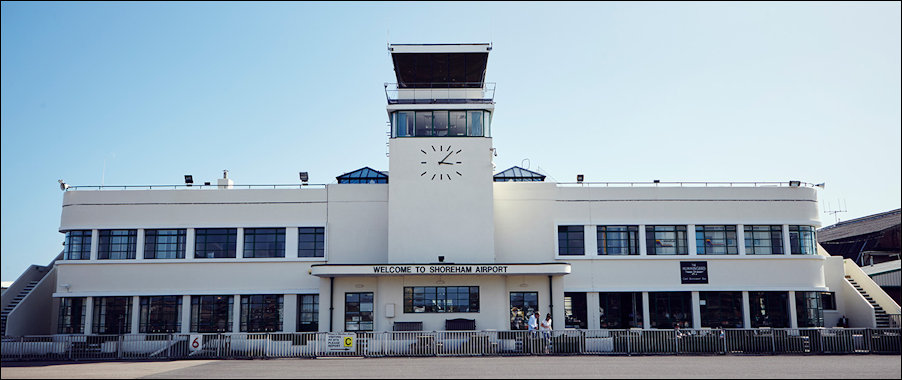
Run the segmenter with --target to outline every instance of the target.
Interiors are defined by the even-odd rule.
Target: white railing
[[[796,181],[785,182],[765,181],[744,181],[722,182],[700,181],[654,181],[650,182],[558,182],[556,186],[565,187],[823,187],[820,185],[804,182],[795,183]]]
[[[143,190],[204,189],[222,189],[227,187],[225,185],[209,184],[211,185],[201,184],[194,184],[190,185],[184,184],[163,184],[161,185],[88,185],[70,186],[66,187],[65,191],[93,190]],[[306,189],[311,188],[324,189],[327,184],[256,184],[240,185],[235,184],[228,185],[228,189]]]
[[[805,329],[598,330],[516,331],[431,331],[343,333],[257,333],[223,334],[71,335],[8,337],[2,338],[2,361],[43,360],[93,360],[289,358],[344,356],[377,357],[552,355],[640,355],[825,354],[900,354],[900,328],[876,329],[813,328]]]

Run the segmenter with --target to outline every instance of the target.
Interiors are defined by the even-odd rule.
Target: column
[[[651,329],[650,321],[650,317],[649,296],[648,292],[642,292],[643,317],[643,329]]]
[[[338,310],[342,310],[335,305],[335,299],[330,299],[330,295],[332,292],[332,284],[333,278],[320,278],[319,283],[319,323],[319,332],[333,332],[330,329],[330,324],[334,322],[331,308]],[[336,331],[340,331],[341,325],[336,326],[332,324],[332,329]]]
[[[90,254],[90,260],[97,260],[98,256],[99,240],[99,229],[92,229],[92,234]]]
[[[639,230],[638,232],[639,246],[639,251],[640,256],[647,256],[646,235],[646,227],[643,223],[638,226]]]
[[[137,229],[136,244],[136,257],[135,255],[136,260],[143,260],[144,258],[145,233],[145,229],[139,228]]]
[[[599,292],[586,292],[586,304],[587,312],[586,316],[587,320],[587,329],[591,330],[595,330],[600,329],[600,322],[599,307],[600,309]]]
[[[93,313],[93,305],[94,297],[88,295],[85,302],[86,311],[85,309],[84,331],[85,335],[89,335],[93,333],[92,329]],[[92,240],[92,247],[93,245],[93,238]]]
[[[752,328],[751,323],[750,303],[749,292],[747,291],[742,291],[742,295],[743,317],[743,324],[744,328]]]
[[[294,294],[283,294],[283,305],[282,316],[283,314],[282,332],[296,332],[297,328],[296,324],[297,320],[298,300],[298,295]]]
[[[789,291],[788,299],[789,305],[790,328],[797,329],[798,327],[797,314],[795,298],[795,291]]]
[[[183,295],[182,298],[181,323],[181,333],[186,334],[190,333],[191,321],[191,295]]]
[[[701,327],[700,295],[698,291],[692,291],[691,294],[692,326],[693,329],[700,329]]]
[[[739,256],[745,256],[745,224],[740,224],[736,226],[736,244],[739,249]]]
[[[236,245],[237,245],[236,250],[236,258],[243,258],[244,252],[243,253],[244,241],[244,228],[237,228]]]
[[[298,242],[299,236],[297,227],[286,227],[285,242],[285,258],[298,258]]]
[[[592,257],[597,256],[598,249],[597,248],[597,239],[596,232],[597,230],[596,225],[584,225],[584,241],[585,257]]]
[[[240,333],[241,311],[241,295],[234,295],[233,312],[233,318],[232,333]],[[239,230],[239,236],[241,235],[240,228]]]
[[[782,226],[783,238],[784,254],[788,256],[789,255],[791,255],[791,247],[790,240],[789,225],[784,224]]]
[[[688,247],[688,256],[696,256],[697,254],[696,236],[695,229],[695,225],[690,223],[687,227],[687,231],[686,235]]]
[[[130,325],[130,333],[135,334],[139,333],[140,309],[140,296],[132,296],[132,309]]]
[[[194,228],[186,228],[186,247],[185,258],[188,260],[195,260],[195,244],[196,236]]]

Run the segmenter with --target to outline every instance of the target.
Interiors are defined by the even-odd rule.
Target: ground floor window
[[[788,292],[764,292],[756,291],[754,292],[749,292],[749,308],[752,328],[766,327],[779,328],[788,328],[790,325],[788,307]]]
[[[404,313],[434,313],[457,312],[479,312],[479,287],[475,286],[453,286],[449,287],[404,287]]]
[[[297,332],[317,332],[319,329],[318,323],[319,309],[319,295],[313,294],[306,295],[298,295]]]
[[[60,298],[60,304],[58,326],[58,334],[83,334],[84,332],[86,309],[86,297],[75,297],[71,298]]]
[[[583,329],[587,329],[587,302],[586,293],[582,292],[564,292],[565,328]]]
[[[821,301],[823,310],[827,310],[836,311],[836,303],[835,292],[821,292]]]
[[[94,300],[93,328],[91,333],[98,334],[126,334],[131,332],[131,315],[132,297],[96,297]]]
[[[510,330],[527,330],[528,326],[527,323],[530,315],[531,315],[538,311],[538,292],[510,292],[510,303],[511,317]]]
[[[599,294],[599,308],[600,328],[605,329],[618,329],[639,328],[643,328],[643,304],[641,292],[603,292]]]
[[[743,320],[742,292],[699,292],[699,299],[701,323],[701,327],[706,328],[743,328]]]
[[[181,318],[182,296],[152,296],[148,297],[140,297],[139,333],[177,333],[181,331]]]
[[[824,327],[823,309],[820,292],[807,292],[797,291],[795,294],[796,309],[798,328]]]
[[[283,295],[241,295],[240,326],[240,331],[245,332],[274,332],[282,330],[283,316]]]
[[[234,297],[229,295],[220,295],[218,296],[192,296],[191,301],[191,332],[208,333],[232,332],[232,321]]]
[[[346,293],[345,298],[345,331],[372,331],[374,328],[374,297],[372,292],[362,292],[358,293]]]
[[[688,328],[692,326],[692,309],[691,292],[649,292],[649,297],[650,327],[660,329],[669,329],[678,327],[683,328]]]

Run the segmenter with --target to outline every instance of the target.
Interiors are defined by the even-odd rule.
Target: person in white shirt
[[[540,328],[542,332],[545,342],[545,354],[550,353],[551,345],[552,316],[549,312],[541,323]]]
[[[529,316],[528,323],[527,323],[529,331],[533,331],[538,330],[538,320],[539,314],[540,313],[536,312]]]

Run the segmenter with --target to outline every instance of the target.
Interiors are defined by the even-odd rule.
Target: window
[[[565,328],[583,329],[587,329],[587,297],[585,292],[564,292],[564,299]]]
[[[298,295],[297,330],[299,332],[317,332],[319,329],[318,323],[319,307],[319,295],[314,294],[312,295]]]
[[[821,292],[796,291],[795,295],[797,322],[799,328],[803,328],[824,327],[823,309],[821,301]]]
[[[835,292],[821,292],[821,301],[823,310],[828,310],[833,311],[837,310],[836,303]]]
[[[420,137],[429,137],[433,136],[432,128],[433,116],[431,111],[426,111],[424,112],[416,112],[415,136]]]
[[[137,230],[133,229],[129,230],[99,230],[98,259],[135,259],[136,252]]]
[[[749,291],[749,295],[751,324],[752,328],[768,327],[775,328],[788,328],[790,325],[788,307],[788,292]]]
[[[298,257],[324,257],[324,243],[325,239],[324,234],[324,227],[300,227],[298,230]]]
[[[688,255],[687,230],[686,226],[681,226],[671,225],[669,226],[646,226],[646,246],[648,255]]]
[[[84,334],[86,310],[86,297],[72,297],[70,298],[61,298],[59,307],[58,334]]]
[[[131,332],[131,305],[132,297],[94,297],[93,329],[92,334],[126,334]]]
[[[530,315],[531,315],[538,311],[538,292],[511,292],[510,295],[511,319],[511,330],[527,330],[528,326],[527,323]]]
[[[244,245],[243,258],[262,258],[285,257],[285,228],[244,228]]]
[[[736,232],[736,226],[728,225],[696,225],[696,238],[697,254],[702,255],[731,255],[738,254],[738,248]]]
[[[468,128],[468,136],[485,136],[484,127],[483,129],[484,121],[484,111],[469,111],[467,116]]]
[[[559,255],[584,255],[584,226],[558,226]]]
[[[651,328],[664,329],[670,329],[678,326],[682,328],[688,328],[692,327],[692,311],[691,292],[649,292],[650,324]]]
[[[479,287],[475,286],[456,286],[452,287],[404,287],[404,313],[441,313],[464,312],[479,312]]]
[[[449,111],[433,111],[433,136],[438,137],[443,137],[448,136],[449,115]]]
[[[816,254],[815,235],[815,229],[811,226],[800,226],[793,225],[789,226],[790,238],[791,254],[795,254],[812,255]]]
[[[185,258],[186,236],[186,229],[150,229],[145,231],[144,259],[181,259]]]
[[[374,302],[373,292],[362,292],[358,293],[346,293],[345,308],[345,331],[372,331],[374,327]]]
[[[436,110],[434,111],[399,111],[393,112],[391,117],[392,129],[392,137],[461,137],[465,136],[478,137],[488,136],[488,120],[491,112],[480,110],[462,110],[458,111]]]
[[[181,316],[182,296],[150,296],[140,298],[139,333],[177,333],[181,332]]]
[[[396,134],[396,137],[405,137],[414,136],[414,112],[408,111],[403,111],[394,113],[394,122]]]
[[[616,329],[643,328],[643,300],[641,292],[599,292],[599,305],[600,327],[603,329]]]
[[[699,298],[701,322],[701,327],[706,328],[743,328],[743,320],[742,292],[699,292]]]
[[[67,260],[86,260],[90,259],[92,232],[91,230],[75,230],[73,231],[67,231],[65,236],[64,259]]]
[[[751,255],[783,254],[783,237],[782,226],[778,225],[746,225],[744,228],[744,237],[746,250],[746,254]]]
[[[234,297],[229,295],[221,295],[217,296],[191,296],[191,332],[208,333],[213,333],[232,332],[232,318]]]
[[[241,314],[240,331],[245,332],[274,332],[282,330],[283,314],[283,295],[241,295]]]
[[[218,229],[196,229],[195,234],[195,258],[235,258],[237,246],[237,228],[228,229],[224,228]]]
[[[597,226],[597,255],[639,255],[639,249],[638,226]]]
[[[448,135],[452,137],[456,137],[467,136],[467,115],[466,111],[449,111],[449,130]]]

